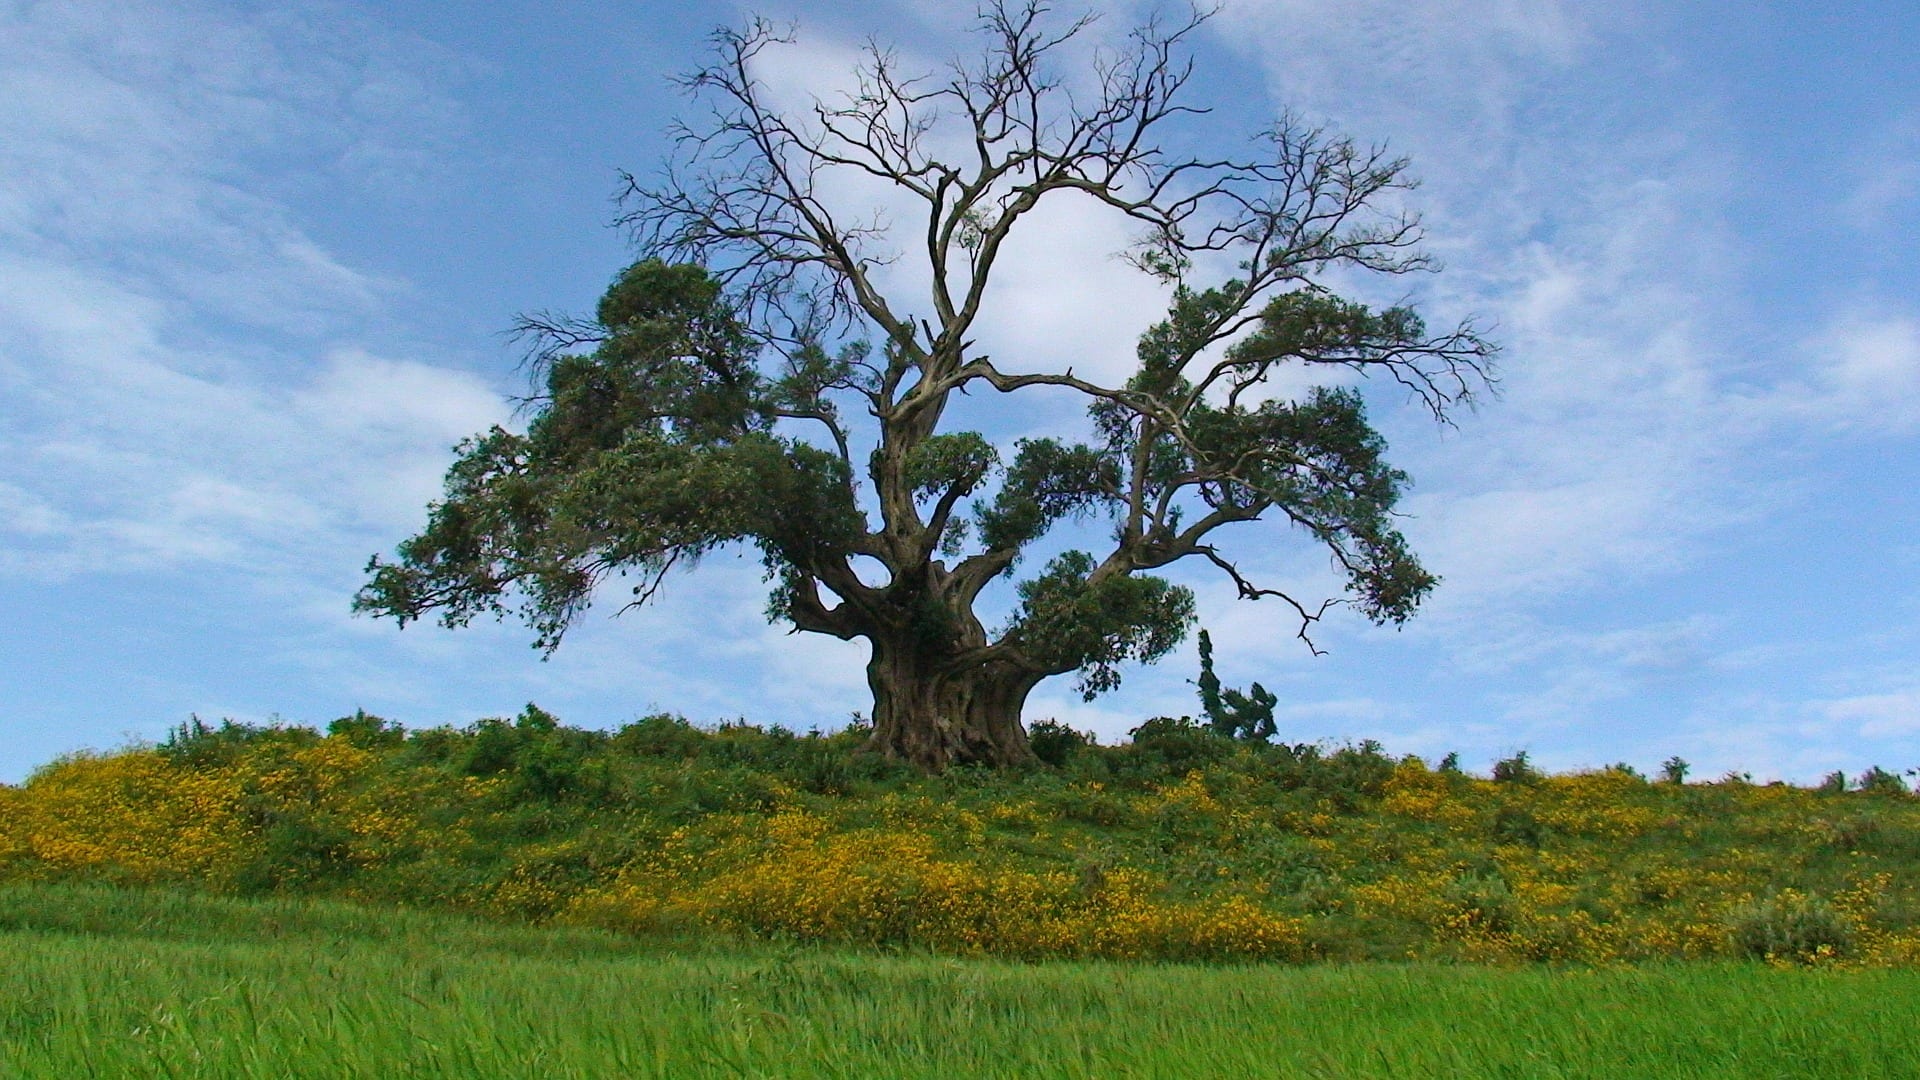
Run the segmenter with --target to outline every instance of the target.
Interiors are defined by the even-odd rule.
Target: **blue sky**
[[[588,309],[628,252],[609,222],[616,171],[656,165],[666,123],[686,107],[666,78],[701,61],[705,33],[754,11],[800,22],[801,38],[765,75],[790,100],[832,90],[869,32],[933,66],[966,49],[960,6],[926,0],[823,4],[231,4],[202,0],[0,3],[0,437],[0,781],[15,781],[60,753],[157,737],[190,715],[319,724],[360,707],[416,727],[513,713],[531,699],[576,725],[613,727],[651,711],[830,728],[865,706],[864,647],[765,626],[757,561],[724,554],[674,582],[659,606],[617,619],[596,610],[545,663],[517,624],[395,629],[348,613],[365,562],[418,527],[457,439],[509,418],[523,383],[501,332],[521,309]],[[1699,773],[1814,780],[1827,771],[1920,766],[1920,546],[1913,533],[1920,464],[1920,16],[1908,4],[1788,5],[1480,0],[1230,0],[1202,40],[1196,92],[1223,133],[1253,132],[1285,106],[1412,157],[1431,248],[1448,269],[1413,288],[1436,322],[1477,313],[1503,345],[1503,396],[1444,432],[1383,391],[1374,414],[1415,483],[1404,531],[1444,584],[1404,631],[1334,615],[1308,656],[1280,611],[1234,601],[1217,580],[1191,573],[1226,683],[1275,689],[1285,739],[1379,738],[1393,752],[1459,753],[1470,768],[1523,749],[1552,769],[1686,757]],[[1037,224],[985,333],[997,363],[1070,345],[1081,364],[1124,366],[1156,294],[1112,258],[1126,228],[1071,205]],[[1027,709],[1115,738],[1147,715],[1194,712],[1192,645],[1088,706],[1062,677],[1041,686]],[[1243,542],[1247,558],[1306,593],[1334,587],[1323,556],[1277,527]],[[978,417],[1000,436],[1075,430],[1078,414],[1017,406]],[[1096,32],[1123,32],[1140,6],[1112,4]]]

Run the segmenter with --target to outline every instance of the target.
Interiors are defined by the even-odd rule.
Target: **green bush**
[[[1149,720],[1130,731],[1131,771],[1143,780],[1149,775],[1177,777],[1190,770],[1202,767],[1234,754],[1236,743],[1220,737],[1188,715],[1176,718],[1161,716]]]
[[[1497,843],[1514,844],[1537,848],[1541,846],[1547,832],[1532,811],[1524,807],[1504,806],[1496,811],[1490,824],[1489,834]]]
[[[1093,738],[1051,718],[1034,722],[1028,729],[1029,744],[1034,754],[1043,762],[1056,768],[1064,767],[1069,760],[1080,751],[1093,744]]]
[[[1729,918],[1729,928],[1735,949],[1743,955],[1759,959],[1809,962],[1846,956],[1853,944],[1853,929],[1844,917],[1827,901],[1816,895],[1788,889],[1736,908]]]
[[[682,717],[669,714],[653,714],[622,727],[612,738],[611,747],[622,756],[685,759],[697,756],[709,737]]]
[[[1908,786],[1899,774],[1883,769],[1878,766],[1873,766],[1859,776],[1856,782],[1859,791],[1879,794],[1902,795],[1909,794]]]
[[[1443,897],[1451,907],[1462,915],[1469,926],[1488,933],[1506,933],[1513,929],[1513,897],[1508,883],[1496,871],[1477,870],[1463,873],[1447,885]]]
[[[405,741],[406,733],[401,726],[357,709],[353,715],[337,719],[328,724],[327,735],[342,737],[359,748],[371,750],[384,750],[399,746]]]
[[[1510,783],[1535,783],[1541,778],[1541,772],[1530,763],[1528,752],[1523,750],[1506,759],[1498,761],[1492,767],[1492,779],[1497,782]]]
[[[228,764],[264,745],[275,744],[286,746],[310,745],[320,738],[319,733],[311,728],[275,722],[261,726],[224,718],[217,727],[207,724],[194,714],[188,721],[169,730],[168,736],[154,749],[162,756],[178,764],[195,768],[215,767]]]

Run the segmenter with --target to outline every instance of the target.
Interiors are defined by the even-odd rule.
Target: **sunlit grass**
[[[453,917],[304,901],[245,901],[96,887],[14,886],[0,891],[0,1075],[31,1077],[1084,1077],[1265,1076],[1286,1077],[1909,1077],[1920,1073],[1911,1020],[1920,1013],[1920,972],[1815,970],[1732,963],[1581,969],[1467,967],[1443,965],[1208,966],[1057,962],[1037,965],[785,948],[646,944],[600,932],[503,926]]]

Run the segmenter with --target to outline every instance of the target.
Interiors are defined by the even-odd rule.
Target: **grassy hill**
[[[860,730],[822,736],[742,725],[706,730],[660,715],[609,733],[570,729],[531,705],[519,718],[410,732],[361,714],[317,730],[191,722],[161,745],[67,758],[0,792],[0,882],[159,885],[241,897],[302,896],[463,912],[509,922],[604,930],[655,941],[754,939],[1018,959],[1612,961],[1751,956],[1789,963],[1893,967],[1920,962],[1920,803],[1888,772],[1809,789],[1728,778],[1709,783],[1652,782],[1623,768],[1543,777],[1517,757],[1484,779],[1365,745],[1334,748],[1239,742],[1183,720],[1152,720],[1125,746],[1097,746],[1063,727],[1040,725],[1034,743],[1048,764],[1023,771],[920,776],[859,753]]]

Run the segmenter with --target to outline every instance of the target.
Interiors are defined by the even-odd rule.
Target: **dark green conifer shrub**
[[[1276,734],[1276,723],[1272,714],[1278,698],[1255,681],[1246,693],[1230,688],[1223,688],[1214,670],[1211,640],[1207,630],[1201,629],[1198,641],[1201,670],[1197,683],[1204,715],[1211,730],[1220,736],[1254,742],[1266,742]]]

